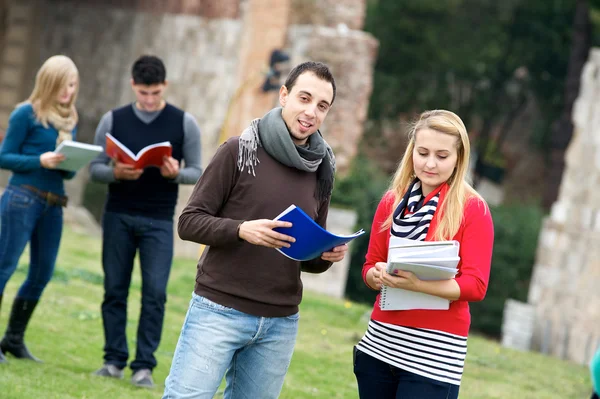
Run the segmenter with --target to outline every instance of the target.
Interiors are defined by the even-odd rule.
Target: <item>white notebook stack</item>
[[[388,255],[387,273],[393,274],[393,270],[401,270],[413,272],[420,280],[445,280],[454,278],[457,272],[457,266],[460,260],[459,253],[459,241],[419,241],[391,236],[390,241]],[[381,310],[397,310],[428,309],[445,310],[449,308],[450,301],[440,297],[417,292],[383,286],[381,290],[380,305]]]

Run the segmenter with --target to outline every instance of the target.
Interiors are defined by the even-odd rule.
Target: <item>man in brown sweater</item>
[[[250,398],[278,398],[292,355],[298,328],[298,308],[302,295],[301,271],[321,273],[345,257],[347,246],[339,246],[313,260],[301,262],[287,258],[275,249],[289,246],[295,239],[272,229],[290,227],[291,223],[271,220],[291,204],[298,206],[324,228],[326,221],[333,184],[335,164],[333,153],[318,131],[335,99],[335,81],[328,67],[321,63],[307,62],[294,67],[280,90],[279,101],[282,107],[273,109],[260,119],[256,119],[240,136],[229,139],[219,148],[197,184],[179,220],[178,231],[181,238],[207,245],[198,264],[195,289],[167,379],[163,399],[212,398],[225,374],[227,382],[225,399]]]

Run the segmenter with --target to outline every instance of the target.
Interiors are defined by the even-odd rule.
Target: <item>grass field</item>
[[[100,241],[96,238],[80,235],[68,230],[64,234],[55,277],[46,290],[27,332],[27,342],[31,351],[46,362],[41,365],[9,358],[9,364],[0,366],[0,399],[81,399],[160,398],[173,353],[192,290],[195,273],[195,261],[176,259],[171,276],[163,340],[156,355],[159,363],[154,372],[157,389],[147,390],[134,387],[129,383],[130,372],[124,380],[109,380],[91,376],[91,372],[101,366],[103,338],[100,310],[102,295],[102,275],[100,263]],[[353,345],[363,334],[368,318],[368,307],[307,292],[301,307],[300,333],[292,362],[281,396],[286,399],[319,398],[357,398],[351,353]],[[590,382],[587,368],[537,354],[517,352],[500,347],[497,343],[471,335],[460,399],[550,399],[589,398]],[[18,269],[6,289],[0,320],[0,331],[5,328],[12,299],[25,276],[28,256],[24,256]],[[140,297],[139,267],[130,294],[128,333],[130,348],[134,348]]]

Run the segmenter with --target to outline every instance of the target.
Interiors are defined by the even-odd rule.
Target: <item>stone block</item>
[[[532,341],[535,322],[535,308],[531,305],[510,299],[505,302],[503,315],[502,334],[502,345],[507,347],[524,351],[530,350]]]
[[[12,43],[27,44],[30,38],[30,32],[29,27],[25,24],[13,24],[7,31],[4,39],[6,43]]]
[[[499,205],[503,203],[505,194],[503,189],[501,185],[497,184],[490,180],[486,178],[481,178],[478,185],[477,190],[490,206],[495,206]]]
[[[21,82],[22,76],[22,70],[15,68],[8,68],[0,68],[0,85],[4,86],[13,87],[18,87]]]
[[[27,59],[27,52],[25,46],[15,45],[8,45],[4,48],[3,57],[3,62],[11,65],[22,66],[26,63]]]
[[[363,28],[366,11],[366,0],[292,0],[290,14],[290,25],[306,25],[336,27],[339,25],[344,25],[351,30],[360,30]]]
[[[18,93],[14,90],[4,89],[1,96],[0,97],[0,108],[6,109],[10,109],[12,110],[17,103],[21,100],[19,97]]]
[[[9,24],[14,22],[29,21],[33,17],[34,13],[33,5],[33,1],[23,0],[18,1],[20,2],[12,1],[8,10],[8,20]]]
[[[570,204],[563,201],[559,200],[552,205],[551,210],[551,218],[555,223],[563,225],[568,222],[568,216],[571,209]]]

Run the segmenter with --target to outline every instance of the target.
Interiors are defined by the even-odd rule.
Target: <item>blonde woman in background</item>
[[[367,331],[354,351],[354,370],[358,383],[360,398],[395,399],[457,399],[467,348],[467,339],[470,323],[469,302],[483,300],[487,289],[493,245],[493,225],[489,209],[485,202],[466,181],[466,176],[470,147],[466,129],[461,119],[453,113],[445,110],[436,110],[422,113],[410,133],[408,146],[390,187],[377,208],[363,271],[363,279],[370,288],[378,291],[382,285],[428,294],[447,299],[451,302],[448,310],[381,310],[377,297]],[[389,241],[392,236],[420,241],[456,240],[460,242],[460,261],[456,277],[448,280],[434,281],[422,281],[411,272],[396,270],[393,275],[386,272]]]
[[[4,355],[8,353],[19,359],[39,360],[30,353],[24,343],[25,330],[43,291],[53,274],[63,226],[63,208],[67,203],[63,181],[72,178],[75,173],[60,170],[60,165],[65,156],[53,152],[61,140],[74,140],[78,118],[75,106],[79,84],[78,70],[71,59],[61,54],[49,58],[38,71],[33,91],[27,100],[17,106],[10,116],[5,138],[0,149],[0,167],[13,172],[0,201],[0,304],[6,284],[16,269],[26,244],[30,242],[30,262],[27,278],[21,286],[14,301],[5,334],[0,343],[0,364],[7,361]]]

